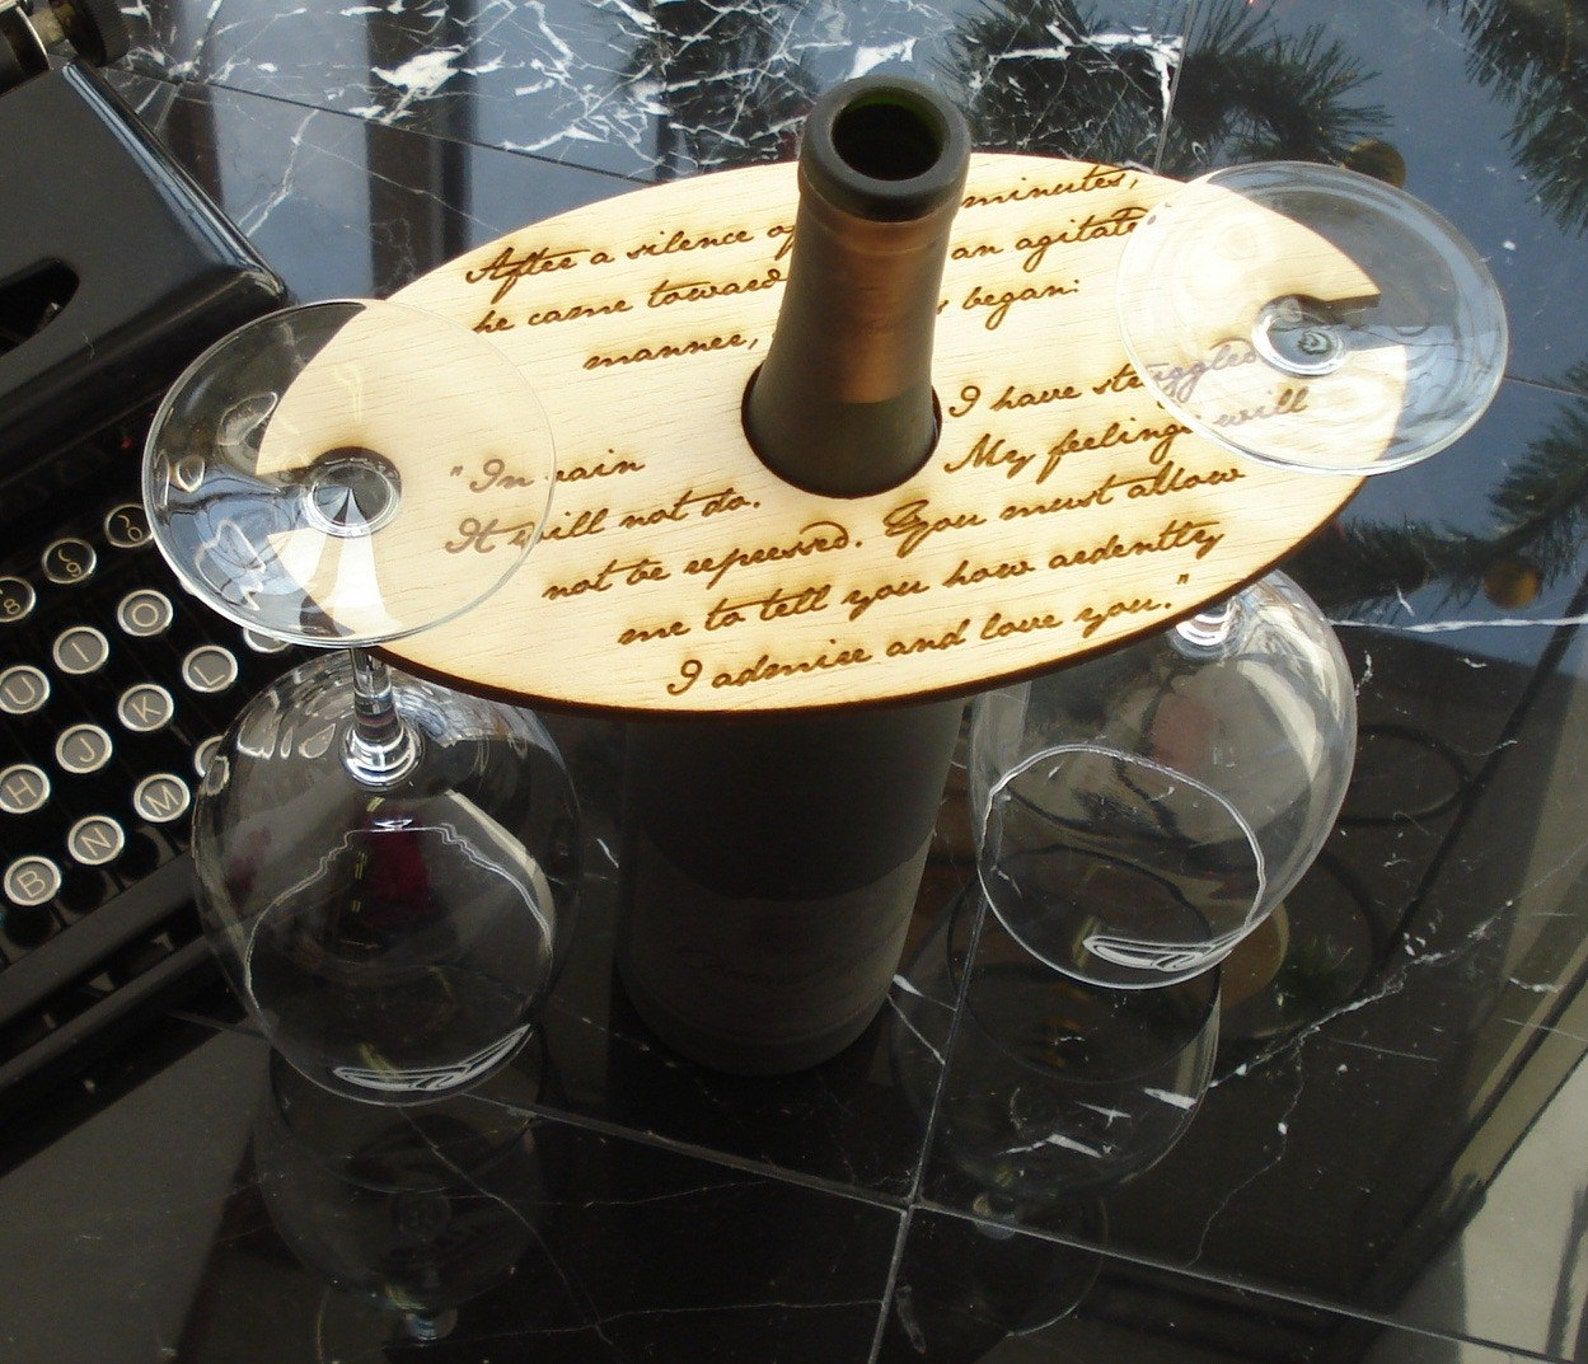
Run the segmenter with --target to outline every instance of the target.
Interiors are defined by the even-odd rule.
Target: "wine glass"
[[[1126,989],[1160,987],[1188,979],[1219,963],[1266,918],[1314,860],[1339,811],[1353,768],[1356,714],[1351,675],[1336,638],[1316,606],[1285,576],[1276,572],[1208,611],[1100,657],[976,699],[970,729],[970,785],[981,883],[999,920],[1023,947],[1060,972],[1092,984]]]
[[[337,1093],[374,1102],[411,1103],[456,1091],[500,1068],[526,1040],[569,933],[577,870],[576,805],[566,769],[544,728],[530,713],[389,670],[367,647],[456,617],[501,585],[536,541],[555,480],[552,441],[543,412],[515,367],[486,340],[442,318],[390,303],[353,300],[302,305],[247,324],[205,352],[179,378],[156,413],[145,452],[144,495],[157,545],[185,585],[221,615],[270,637],[299,644],[348,647],[289,671],[247,705],[215,751],[195,801],[193,847],[200,917],[232,985],[269,1040],[304,1075]]]
[[[1152,210],[1125,241],[1115,286],[1120,332],[1131,364],[1160,403],[1194,432],[1238,454],[1287,469],[1342,475],[1378,475],[1426,459],[1458,439],[1484,413],[1504,376],[1508,328],[1498,287],[1480,257],[1447,221],[1407,193],[1352,170],[1303,162],[1271,162],[1221,169],[1186,184]]]
[[[1219,1037],[1219,973],[1215,970],[1156,991],[1106,989],[1057,973],[993,920],[984,924],[971,960],[966,943],[983,898],[973,886],[957,901],[946,933],[930,940],[938,968],[956,990],[966,975],[963,1002],[942,1084],[935,1081],[935,1149],[966,1187],[972,1211],[981,1216],[1047,1225],[1087,1212],[1086,1196],[1119,1186],[1155,1165],[1184,1136],[1210,1084]]]
[[[1325,619],[1292,582],[1276,573],[1142,643],[983,703],[979,710],[982,879],[995,910],[1016,937],[1059,969],[1097,983],[1126,987],[1162,984],[1209,968],[1264,921],[1317,855],[1343,799],[1354,753],[1355,707],[1349,672]],[[1284,161],[1218,170],[1173,193],[1126,238],[1115,288],[1120,331],[1130,363],[1161,405],[1194,432],[1237,454],[1293,471],[1358,477],[1381,474],[1430,457],[1465,433],[1488,406],[1503,375],[1508,331],[1499,292],[1484,264],[1448,223],[1409,195],[1351,170]]]
[[[533,1218],[544,1201],[544,1178],[531,1115],[520,1103],[535,1096],[532,1082],[488,1099],[471,1094],[454,1094],[415,1111],[351,1102],[312,1084],[272,1052],[268,1083],[252,1129],[252,1152],[260,1199],[280,1238],[304,1265],[354,1300],[374,1308],[397,1345],[431,1342],[445,1337],[457,1322],[459,1307],[495,1287],[511,1274],[536,1235]],[[342,1342],[353,1352],[370,1346],[367,1329]],[[325,1314],[345,1327],[354,1327],[361,1314]]]

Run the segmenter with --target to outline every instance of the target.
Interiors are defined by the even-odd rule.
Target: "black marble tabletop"
[[[1099,998],[1032,971],[978,897],[961,780],[951,781],[905,959],[882,1015],[833,1062],[786,1080],[731,1080],[681,1061],[647,1033],[613,981],[614,807],[622,736],[605,722],[552,718],[588,810],[587,873],[579,938],[532,1047],[480,1093],[414,1112],[337,1107],[292,1081],[218,988],[151,1023],[116,1053],[0,1124],[0,1358],[22,1361],[269,1360],[1236,1361],[1588,1359],[1588,750],[1588,11],[1579,0],[797,0],[148,0],[127,10],[136,43],[112,81],[302,298],[386,294],[455,254],[529,221],[659,179],[786,157],[813,94],[860,71],[906,68],[940,83],[970,112],[980,145],[1138,164],[1180,177],[1230,162],[1291,157],[1395,172],[1471,239],[1505,292],[1513,338],[1509,375],[1484,421],[1437,462],[1375,482],[1288,567],[1333,619],[1357,680],[1362,740],[1340,825],[1274,928],[1198,991]],[[1026,1074],[1004,1002],[1033,990],[1084,1039],[1066,1070]]]

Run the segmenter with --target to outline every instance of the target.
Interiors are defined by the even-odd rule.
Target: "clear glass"
[[[425,1343],[446,1337],[457,1321],[458,1307],[503,1282],[536,1236],[532,1219],[544,1199],[544,1177],[527,1110],[464,1095],[414,1111],[384,1109],[339,1099],[311,1085],[273,1055],[268,1088],[254,1120],[252,1150],[260,1198],[272,1224],[297,1258],[352,1300],[340,1313],[323,1304],[319,1325],[328,1345],[348,1344],[350,1350],[327,1349],[326,1357],[346,1357],[368,1344],[369,1331],[337,1330],[362,1305],[379,1311],[390,1324],[392,1345]],[[503,1090],[516,1099],[524,1085]],[[526,1078],[515,1065],[512,1078]]]
[[[526,1041],[569,936],[577,883],[577,808],[569,777],[545,729],[525,710],[456,693],[392,670],[364,647],[453,617],[496,589],[533,545],[548,509],[555,467],[545,420],[514,366],[485,340],[446,320],[391,304],[352,301],[293,308],[245,326],[212,348],[180,377],[158,412],[145,449],[144,490],[156,543],[192,591],[223,615],[280,640],[357,646],[293,669],[252,700],[221,741],[195,799],[193,849],[201,919],[231,983],[273,1046],[306,1077],[339,1094],[378,1103],[417,1103],[464,1090],[501,1068]]]
[[[1148,214],[1127,240],[1119,267],[1115,301],[1130,363],[1163,405],[1192,430],[1234,452],[1286,468],[1345,475],[1380,474],[1427,458],[1459,438],[1489,406],[1503,374],[1508,345],[1506,318],[1497,286],[1482,260],[1449,223],[1410,195],[1357,172],[1312,163],[1273,162],[1222,169],[1186,184]]]
[[[973,1208],[983,1216],[1045,1220],[1047,1211],[1141,1175],[1171,1150],[1190,1124],[1211,1081],[1219,1036],[1219,976],[1217,970],[1159,991],[1124,991],[1091,986],[1055,972],[990,919],[984,926],[938,1110],[938,1149],[982,1190]],[[961,904],[967,918],[979,899],[973,892]],[[954,974],[964,967],[948,955]]]
[[[201,917],[230,983],[272,1044],[305,1075],[341,1095],[383,1102],[411,1102],[469,1087],[508,1060],[526,1038],[565,952],[577,896],[578,816],[571,782],[551,738],[532,713],[390,672],[396,711],[423,754],[399,781],[371,785],[341,758],[358,726],[349,655],[337,652],[292,670],[254,699],[224,737],[195,801],[193,848]]]
[[[1103,656],[979,698],[973,708],[969,774],[981,883],[998,918],[1018,942],[1049,965],[1081,981],[1118,988],[1158,988],[1210,969],[1266,918],[1314,860],[1337,815],[1351,774],[1355,744],[1355,698],[1350,672],[1331,629],[1313,603],[1283,575],[1273,574],[1221,604],[1170,629]]]
[[[1390,945],[1389,925],[1378,908],[1379,900],[1326,848],[1308,873],[1264,923],[1242,940],[1222,965],[1220,1071],[1228,1072],[1357,999],[1374,973],[1383,967]]]
[[[556,479],[553,440],[544,412],[515,365],[483,337],[434,314],[387,302],[344,299],[287,309],[246,324],[211,347],[180,376],[157,411],[146,448],[142,489],[158,543],[177,576],[215,612],[275,638],[308,645],[377,643],[431,628],[476,605],[508,578],[536,542]]]

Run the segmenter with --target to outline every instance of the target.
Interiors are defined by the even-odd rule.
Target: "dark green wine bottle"
[[[739,1073],[781,1073],[816,1065],[858,1038],[883,1003],[902,951],[963,710],[959,701],[766,717],[632,723],[628,732],[619,967],[634,1006],[664,1041],[704,1064]],[[767,359],[753,381],[744,405],[746,436],[765,464],[792,485],[831,496],[862,497],[899,486],[922,466],[935,444],[939,419],[931,384],[933,332],[952,219],[963,195],[970,140],[963,116],[930,86],[883,75],[850,82],[821,97],[806,124],[799,160],[800,199],[786,289]]]

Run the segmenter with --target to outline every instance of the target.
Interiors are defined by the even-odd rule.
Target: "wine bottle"
[[[816,1065],[855,1041],[881,1007],[900,959],[959,725],[961,701],[731,719],[642,721],[628,727],[619,967],[632,1003],[653,1030],[682,1053],[713,1067],[741,1073],[782,1073]],[[752,381],[743,407],[747,439],[768,468],[798,487],[830,496],[861,498],[907,482],[931,454],[940,421],[931,385],[933,331],[952,218],[961,201],[969,154],[969,133],[960,113],[929,85],[883,75],[848,82],[818,99],[804,129],[798,167],[800,198],[786,289],[766,361]]]

